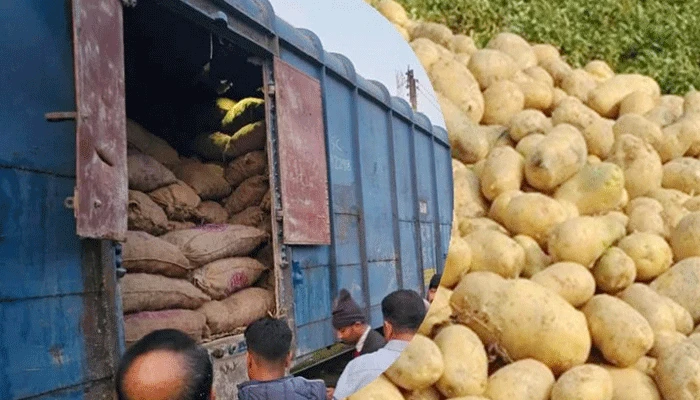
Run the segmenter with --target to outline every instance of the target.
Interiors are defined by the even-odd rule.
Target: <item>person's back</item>
[[[249,325],[244,334],[248,350],[247,364],[250,381],[238,385],[238,400],[326,400],[326,388],[323,380],[310,380],[300,377],[286,376],[286,371],[291,362],[292,355],[291,350],[292,332],[284,321],[277,319],[265,317]]]

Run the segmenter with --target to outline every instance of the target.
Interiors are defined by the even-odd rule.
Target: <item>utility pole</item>
[[[417,111],[417,100],[416,85],[417,81],[414,77],[414,71],[408,65],[408,69],[406,74],[407,78],[407,88],[409,91],[409,98],[411,106],[414,111]]]

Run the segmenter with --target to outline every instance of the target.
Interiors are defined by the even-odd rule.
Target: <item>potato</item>
[[[444,362],[442,354],[438,346],[431,339],[417,333],[395,362],[386,370],[385,375],[395,384],[403,389],[412,390],[419,390],[430,386],[437,382],[444,371]]]
[[[454,56],[454,59],[460,64],[466,67],[468,64],[471,57],[471,56],[465,53],[459,53]]]
[[[517,84],[505,80],[501,80],[493,83],[484,91],[483,95],[485,107],[483,117],[481,121],[483,124],[494,125],[509,125],[511,118],[524,109],[525,100],[524,95]]]
[[[570,98],[564,91],[560,89],[555,87],[553,90],[553,98],[552,105],[549,110],[545,111],[549,115],[551,115],[554,109],[560,105],[563,101],[568,99],[569,98]]]
[[[540,66],[543,62],[548,61],[555,59],[560,59],[560,54],[557,48],[550,44],[535,44],[531,46],[534,53]]]
[[[480,191],[480,184],[477,176],[462,163],[454,159],[452,160],[453,172],[454,198],[454,208],[456,216],[459,220],[472,217],[480,217],[486,214],[487,206],[486,202],[483,198]]]
[[[588,155],[586,163],[588,164],[592,164],[592,165],[601,163],[602,161],[598,156],[592,155]]]
[[[471,265],[472,259],[471,249],[467,242],[460,236],[451,236],[450,243],[440,284],[448,288],[452,288],[457,285],[457,284],[463,275],[468,272]]]
[[[592,272],[598,288],[604,292],[611,294],[616,293],[624,289],[633,284],[636,278],[636,267],[633,260],[623,251],[617,247],[609,247],[596,262],[592,270]]]
[[[441,281],[441,286],[438,287],[435,297],[425,317],[418,330],[419,334],[429,337],[432,337],[433,332],[443,326],[449,324],[452,311],[452,309],[449,303],[453,291],[444,287]]]
[[[605,367],[609,373],[613,382],[613,400],[663,400],[652,378],[646,374],[636,369],[632,368],[620,369],[621,368]]]
[[[533,282],[537,283],[553,291],[558,294],[573,306],[578,308],[592,298],[595,293],[595,281],[589,270],[585,267],[579,264],[571,262],[559,262],[551,265],[545,269],[537,273],[530,278]]]
[[[579,99],[583,102],[587,101],[590,92],[597,87],[598,81],[589,73],[583,69],[574,69],[571,73],[564,77],[561,83],[561,89],[565,91],[569,95]]]
[[[347,398],[347,400],[404,400],[403,393],[388,379],[384,375],[380,375],[379,377],[366,386]]]
[[[504,277],[514,278],[519,276],[524,266],[525,260],[524,250],[511,238],[499,232],[492,230],[484,230],[474,232],[466,236],[465,240],[472,250],[472,260],[471,271],[489,271],[494,272]]]
[[[606,360],[615,366],[626,367],[633,365],[652,348],[654,340],[654,334],[647,320],[631,306],[618,298],[605,294],[601,294],[593,297],[582,309],[587,319],[589,328],[594,345],[600,350]]]
[[[488,360],[486,352],[482,343],[477,335],[467,327],[460,325],[452,325],[441,330],[434,338],[434,342],[441,350],[444,362],[444,372],[436,384],[437,389],[445,396],[449,398],[460,396],[475,395],[482,395],[486,389],[488,376]]]
[[[463,34],[458,34],[453,36],[452,47],[451,47],[454,52],[458,54],[462,53],[464,54],[471,55],[478,50],[474,41],[471,37]]]
[[[521,274],[525,277],[528,278],[543,270],[551,264],[551,258],[543,251],[538,243],[532,238],[526,235],[516,235],[513,239],[525,250],[525,265]]]
[[[571,125],[561,124],[553,128],[528,156],[525,163],[525,178],[532,187],[544,191],[550,191],[573,176],[585,165],[587,153],[585,141],[579,131]]]
[[[660,97],[660,88],[657,82],[649,77],[637,74],[619,74],[602,83],[590,92],[587,104],[600,115],[607,118],[615,118],[618,116],[620,103],[626,96],[635,91],[643,91],[657,98]]]
[[[685,335],[690,334],[693,330],[693,319],[688,310],[687,310],[681,306],[676,302],[670,298],[666,296],[661,296],[663,301],[671,311],[674,318],[675,323],[675,327],[677,331]]]
[[[526,359],[515,362],[504,367],[497,371],[489,377],[485,396],[492,400],[548,400],[555,381],[553,374],[543,363],[532,359]]]
[[[617,246],[625,252],[628,256],[634,260],[637,271],[637,281],[648,281],[655,278],[670,268],[673,258],[671,248],[665,240],[660,236],[656,234],[647,232],[636,232],[620,240]]]
[[[644,114],[645,117],[654,123],[662,127],[668,126],[678,120],[683,114],[683,97],[672,95],[665,95],[660,97],[658,104],[653,108]]]
[[[584,70],[593,76],[597,81],[602,82],[612,78],[615,74],[614,72],[607,63],[601,60],[591,60],[584,68]]]
[[[436,95],[442,110],[450,141],[452,157],[466,164],[472,164],[486,157],[489,150],[489,144],[484,130],[473,122],[468,115],[450,100],[438,92]]]
[[[700,91],[696,90],[688,91],[684,97],[684,114],[692,114],[696,113],[700,114]]]
[[[548,242],[548,253],[554,262],[567,261],[576,262],[589,268],[613,243],[625,236],[625,226],[613,216],[608,215],[599,217],[583,216],[570,219],[556,226],[550,235]]]
[[[554,81],[553,79],[546,70],[539,66],[535,66],[525,69],[523,72],[532,78],[536,81],[541,82],[547,84],[548,87],[553,88],[554,86]]]
[[[663,173],[661,160],[659,156],[652,146],[646,143],[641,139],[632,135],[626,134],[620,136],[613,147],[611,154],[607,161],[617,164],[623,169],[625,181],[625,187],[631,199],[644,195],[653,190],[661,187]]]
[[[656,363],[656,359],[651,357],[646,356],[641,358],[637,362],[633,367],[634,368],[650,376],[653,376]]]
[[[509,233],[505,228],[493,220],[488,218],[466,218],[459,221],[459,234],[463,237],[468,235],[473,232],[487,229],[494,230],[502,233],[508,235]]]
[[[677,206],[681,207],[692,197],[687,194],[675,189],[661,188],[657,188],[647,194],[647,196],[657,200],[661,203],[664,208],[672,206]]]
[[[596,365],[587,364],[575,367],[561,375],[552,388],[551,396],[551,400],[612,400],[613,392],[613,381],[608,371],[601,367]]]
[[[675,319],[672,310],[664,301],[660,295],[646,285],[638,283],[634,283],[616,296],[631,306],[645,318],[654,332],[669,331],[676,331]]]
[[[538,61],[536,54],[528,42],[520,36],[513,33],[503,32],[492,37],[484,48],[498,50],[510,56],[516,63],[519,69],[523,70],[537,65]]]
[[[484,130],[488,142],[490,150],[492,150],[497,147],[504,146],[512,147],[516,144],[511,140],[507,130],[508,130],[507,126],[501,125],[489,125],[480,127]]]
[[[409,20],[408,15],[405,10],[400,4],[393,0],[381,0],[376,6],[377,11],[383,15],[387,19],[391,22],[400,26],[404,26]]]
[[[683,217],[672,231],[671,234],[670,242],[675,260],[680,261],[688,258],[700,256],[700,212],[693,212]]]
[[[524,158],[516,151],[511,147],[504,146],[493,149],[486,159],[481,177],[481,189],[482,193],[488,200],[492,200],[502,193],[511,190],[519,190],[523,180]]]
[[[656,381],[660,391],[665,399],[682,400],[697,400],[700,396],[700,348],[687,340],[673,346],[666,351],[664,351],[658,359],[658,363],[656,369]]]
[[[681,157],[691,150],[691,146],[696,145],[700,140],[700,117],[693,116],[680,119],[674,123],[663,128],[663,139],[659,146],[658,151],[662,161],[665,162]]]
[[[638,137],[658,150],[663,139],[663,133],[660,127],[648,120],[642,116],[635,114],[628,114],[620,117],[615,123],[613,127],[613,131],[616,139],[625,134],[629,134]]]
[[[700,196],[695,196],[683,203],[683,207],[687,209],[687,210],[691,212],[700,211]]]
[[[663,166],[663,172],[662,187],[679,190],[690,195],[700,194],[700,160],[688,157],[681,157],[670,161]]]
[[[481,93],[478,82],[466,66],[453,59],[442,59],[435,62],[432,66],[430,72],[430,79],[433,86],[434,90],[449,99],[461,110],[466,113],[471,121],[475,123],[479,122],[483,118],[485,107],[485,100]]]
[[[486,345],[499,344],[513,360],[533,358],[546,364],[556,374],[562,373],[574,366],[584,364],[590,351],[591,343],[584,315],[555,293],[533,282],[523,279],[505,279],[491,272],[471,272],[465,276],[455,289],[450,302],[457,320],[476,332]]]
[[[581,131],[587,146],[589,155],[594,155],[602,159],[607,158],[615,142],[615,138],[613,128],[615,121],[603,118],[598,118]]]
[[[560,87],[563,81],[573,70],[571,66],[560,58],[545,61],[539,65],[546,70],[552,77],[554,81],[556,87]]]
[[[500,224],[504,223],[508,205],[512,199],[523,194],[522,190],[513,190],[511,191],[505,192],[498,196],[494,200],[491,204],[490,208],[488,212],[488,217],[494,221]]]
[[[623,98],[620,104],[620,108],[619,115],[622,116],[628,114],[636,114],[642,116],[649,112],[657,105],[658,99],[653,95],[645,91],[634,91]]]
[[[516,62],[509,56],[501,51],[492,49],[481,49],[472,54],[468,67],[479,83],[481,90],[485,90],[497,81],[508,80],[512,78],[516,73],[518,69]]]
[[[554,100],[554,93],[553,88],[546,83],[534,80],[522,82],[516,82],[524,96],[524,108],[528,109],[543,110],[547,110],[551,107]]]
[[[555,127],[561,124],[568,124],[572,125],[578,129],[583,130],[601,118],[598,115],[579,100],[573,97],[569,97],[559,103],[552,113],[552,122]]]
[[[580,215],[589,215],[598,214],[614,210],[621,203],[624,192],[624,173],[618,165],[606,162],[595,164],[587,164],[576,174],[560,186],[553,195],[555,199],[568,201],[576,205]]]
[[[649,355],[656,358],[660,357],[667,351],[677,344],[682,342],[688,338],[686,336],[674,330],[670,330],[668,331],[663,331],[655,332],[654,346],[652,348],[649,352]]]
[[[508,132],[511,138],[516,142],[518,142],[526,136],[537,133],[543,135],[549,132],[552,128],[551,120],[548,119],[545,114],[538,110],[527,109],[520,112],[511,119]]]
[[[551,198],[539,193],[525,193],[518,196],[512,197],[505,208],[503,215],[503,223],[506,229],[516,234],[522,234],[527,235],[534,239],[541,245],[546,244],[550,234],[555,227],[569,218],[563,204]]]
[[[411,37],[415,39],[422,38],[426,38],[438,44],[447,48],[451,48],[453,37],[453,33],[447,26],[437,23],[420,21],[410,31]]]
[[[675,264],[667,271],[650,283],[650,287],[660,294],[670,298],[690,312],[695,324],[700,323],[700,290],[698,290],[700,283],[700,257],[689,257]]]
[[[430,71],[432,65],[445,56],[445,53],[450,51],[426,38],[417,38],[410,43],[410,46],[416,55],[421,64],[426,71]]]
[[[545,138],[545,134],[533,133],[524,137],[520,140],[515,148],[525,159],[536,149],[537,145],[541,140]]]
[[[441,396],[437,389],[431,387],[427,388],[410,392],[405,395],[405,400],[441,400]]]
[[[661,203],[655,199],[647,197],[639,197],[629,202],[626,208],[627,215],[629,216],[628,233],[641,232],[646,232],[656,234],[664,238],[669,238],[670,232],[662,216],[664,209]]]

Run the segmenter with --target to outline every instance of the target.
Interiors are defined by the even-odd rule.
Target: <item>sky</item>
[[[318,36],[327,52],[341,53],[352,61],[357,72],[365,78],[378,81],[384,84],[392,95],[400,97],[408,101],[408,91],[405,87],[405,74],[409,66],[414,70],[414,76],[417,81],[417,95],[418,111],[428,116],[433,124],[445,128],[444,120],[428,77],[409,45],[388,21],[373,8],[361,0],[268,0],[272,5],[277,15],[295,27],[311,30]],[[404,79],[401,91],[397,90],[397,72]]]

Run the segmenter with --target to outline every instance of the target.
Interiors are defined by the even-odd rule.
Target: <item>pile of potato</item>
[[[237,332],[251,322],[274,310],[274,264],[270,239],[272,230],[271,205],[263,100],[254,97],[237,101],[221,98],[207,106],[193,107],[201,132],[191,143],[191,157],[182,157],[166,140],[150,132],[135,120],[127,119],[129,194],[127,239],[123,246],[122,261],[127,273],[120,281],[127,346],[156,329],[173,328],[182,330],[198,341],[215,339]]]
[[[533,44],[510,32],[494,36],[482,50],[467,35],[455,35],[445,25],[410,20],[402,7],[393,0],[369,1],[404,35],[428,73],[443,110],[453,150],[454,208],[453,234],[440,289],[416,338],[386,374],[350,399],[573,400],[700,400],[700,158],[700,92],[692,91],[683,96],[661,94],[659,86],[652,78],[635,74],[616,74],[605,62],[593,60],[583,68],[570,67],[553,45]]]

